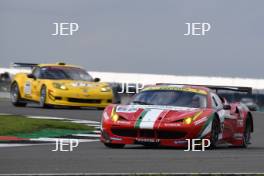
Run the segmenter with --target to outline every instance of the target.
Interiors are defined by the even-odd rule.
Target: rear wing
[[[208,85],[210,86],[205,86],[208,87],[210,89],[215,90],[217,94],[219,90],[224,90],[238,92],[245,93],[249,95],[253,94],[252,93],[252,88],[250,87],[244,87],[228,86],[212,86]]]
[[[249,94],[247,95],[252,95],[252,91],[253,91],[252,87],[248,87],[232,86],[222,86],[206,85],[201,85],[185,84],[179,84],[163,83],[158,83],[155,85],[177,85],[181,86],[179,85],[195,86],[199,86],[206,87],[212,90],[216,90],[215,91],[217,94],[220,90],[229,91],[244,93]]]
[[[10,66],[10,67],[15,68],[27,68],[32,69],[39,64],[35,63],[12,63]]]

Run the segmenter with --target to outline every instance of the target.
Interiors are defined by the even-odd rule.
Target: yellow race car
[[[13,106],[25,106],[29,102],[36,102],[42,107],[47,107],[57,105],[67,106],[84,107],[92,107],[103,108],[114,101],[113,91],[110,86],[106,83],[99,83],[100,79],[98,78],[93,79],[85,70],[79,67],[71,65],[67,65],[63,63],[56,64],[44,64],[36,65],[30,74],[23,73],[19,73],[15,75],[10,87],[11,99]]]

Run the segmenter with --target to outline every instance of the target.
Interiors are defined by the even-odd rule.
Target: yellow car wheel
[[[46,102],[47,95],[47,91],[46,86],[42,86],[42,87],[40,91],[40,98],[39,103],[40,107],[45,108],[49,107],[49,106]]]
[[[15,81],[11,86],[10,93],[11,100],[13,105],[18,107],[22,107],[26,106],[27,103],[22,100],[21,97],[18,85]]]

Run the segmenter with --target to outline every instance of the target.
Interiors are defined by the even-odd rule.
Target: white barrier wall
[[[181,76],[169,75],[147,74],[125,73],[102,72],[101,72],[90,72],[90,73],[93,77],[97,77],[101,78],[102,81],[109,82],[116,82],[137,83],[147,84],[164,83],[168,83],[189,84],[204,85],[235,86],[240,86],[251,87],[254,89],[264,89],[264,79],[260,79],[238,78],[217,77],[195,76]]]
[[[130,83],[152,84],[159,83],[170,83],[187,84],[208,85],[231,86],[242,86],[251,87],[254,89],[264,89],[264,79],[239,78],[217,77],[195,76],[184,76],[166,75],[152,74],[130,73],[126,73],[104,72],[99,72],[91,71],[89,72],[93,77],[97,77],[101,79],[101,81],[106,82]],[[24,72],[29,73],[31,69],[24,69],[4,68],[0,68],[0,73],[2,73],[7,72],[13,75],[20,72]]]
[[[0,74],[7,72],[11,74],[11,75],[15,75],[15,74],[23,72],[26,73],[30,73],[31,71],[31,69],[26,69],[20,68],[22,69],[18,68],[0,68]]]

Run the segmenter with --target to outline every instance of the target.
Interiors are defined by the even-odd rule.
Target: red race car
[[[251,113],[245,105],[241,103],[229,103],[223,98],[218,95],[215,90],[221,89],[225,90],[246,91],[241,88],[227,87],[210,87],[187,85],[179,85],[159,84],[161,85],[150,86],[143,89],[140,93],[136,94],[131,102],[126,105],[108,105],[105,109],[102,116],[101,127],[101,135],[100,140],[106,146],[112,148],[121,148],[128,144],[140,144],[148,146],[153,145],[179,147],[187,147],[188,139],[206,139],[210,140],[210,147],[213,148],[220,144],[228,144],[234,146],[238,146],[246,148],[250,142],[251,133],[253,132],[253,117]]]

